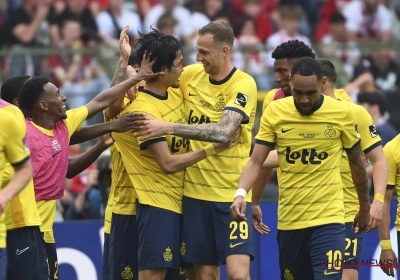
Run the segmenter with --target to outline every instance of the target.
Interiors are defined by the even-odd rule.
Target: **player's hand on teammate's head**
[[[259,205],[252,205],[252,221],[253,227],[258,233],[263,234],[269,234],[270,230],[268,226],[262,223],[262,213],[261,209]]]
[[[245,216],[246,210],[246,203],[243,196],[237,196],[234,201],[230,207],[230,212],[234,220],[239,221],[245,221],[247,220]]]
[[[381,267],[382,271],[389,276],[395,277],[394,269],[395,270],[396,269],[397,270],[398,265],[396,256],[393,250],[391,249],[387,250],[382,250],[380,256],[380,263],[384,265],[381,265]]]
[[[355,229],[356,234],[360,233],[364,231],[369,232],[373,229],[368,227],[368,226],[370,219],[369,208],[367,212],[367,210],[360,210],[356,213],[353,224],[353,229]]]
[[[137,121],[139,121],[144,118],[136,114],[129,112],[127,113],[122,115],[116,119],[112,121],[112,131],[115,132],[124,132],[132,130],[132,129],[137,127]]]
[[[162,75],[166,74],[164,73],[166,72],[162,71],[154,73],[152,70],[152,68],[154,64],[156,61],[156,59],[150,60],[151,54],[152,53],[147,54],[147,52],[145,52],[142,59],[140,67],[137,74],[143,80],[148,80],[156,77]]]
[[[383,203],[377,200],[373,200],[373,203],[371,204],[370,211],[370,220],[368,226],[372,230],[378,228],[379,225],[382,219],[383,211]]]

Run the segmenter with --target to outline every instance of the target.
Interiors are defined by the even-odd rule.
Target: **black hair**
[[[343,13],[337,12],[335,12],[330,18],[330,24],[346,23],[346,18],[341,14]]]
[[[1,98],[11,104],[13,104],[13,99],[18,98],[18,95],[22,86],[25,82],[27,80],[31,78],[30,76],[26,75],[20,75],[22,76],[18,76],[7,79],[2,85],[1,88]]]
[[[18,97],[19,103],[20,108],[29,111],[31,111],[39,100],[42,95],[45,91],[43,86],[51,81],[46,77],[31,77],[33,78],[27,80],[22,86],[19,93]]]
[[[386,98],[383,94],[377,91],[373,91],[375,92],[362,92],[358,94],[357,99],[357,104],[366,103],[370,105],[377,105],[379,108],[380,113],[382,116],[386,113],[387,109],[387,105]]]
[[[292,68],[291,73],[292,79],[295,74],[297,74],[303,76],[309,76],[316,75],[318,81],[321,81],[323,76],[321,66],[315,59],[307,57],[305,57],[297,60],[294,64]]]
[[[150,55],[150,60],[156,60],[152,68],[153,73],[160,72],[163,66],[170,71],[176,58],[179,51],[182,51],[182,47],[179,41],[174,37],[163,33],[151,28],[151,31],[148,33],[143,33],[139,32],[139,37],[136,41],[134,49],[129,62],[130,65],[140,66],[142,59],[144,54]],[[150,80],[151,81],[157,80],[157,77]]]
[[[320,58],[316,59],[321,66],[323,75],[327,77],[328,81],[334,86],[337,80],[337,75],[335,67],[331,61],[325,58]]]
[[[226,44],[230,47],[232,48],[233,47],[234,39],[234,34],[232,29],[230,25],[221,20],[217,20],[211,22],[199,29],[198,34],[200,35],[204,35],[209,34],[213,35],[213,41],[219,43]]]
[[[304,57],[315,58],[316,56],[312,49],[307,45],[303,42],[296,40],[290,40],[288,41],[283,43],[279,45],[273,50],[272,54],[272,58],[277,59],[282,59],[286,58],[288,60],[298,59]]]

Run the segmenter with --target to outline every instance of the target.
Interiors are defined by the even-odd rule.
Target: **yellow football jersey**
[[[112,171],[111,176],[112,180],[111,185],[110,192],[107,203],[104,220],[104,232],[110,234],[111,228],[112,217],[112,213],[124,215],[136,215],[136,193],[130,178],[127,172],[123,163],[122,158],[120,154],[113,144],[110,148],[110,155],[112,166]],[[123,108],[124,109],[130,104],[130,100],[127,98],[125,98]],[[106,118],[105,116],[105,121],[110,121]]]
[[[321,95],[320,107],[310,116],[302,116],[295,107],[293,97],[289,97],[275,101],[269,104],[262,116],[260,130],[256,138],[256,143],[275,147],[277,149],[281,174],[279,189],[280,193],[278,211],[278,230],[292,230],[333,223],[344,223],[343,189],[340,174],[340,163],[343,149],[352,149],[360,140],[356,118],[348,102],[341,102]]]
[[[8,204],[5,210],[5,221],[7,229],[8,230],[19,228],[27,226],[37,226],[41,224],[41,221],[37,210],[34,193],[33,180],[30,180],[27,186],[20,191]],[[20,109],[13,105],[3,107],[3,109],[11,113],[17,119],[24,131],[26,131],[26,126],[24,117]],[[6,185],[11,179],[14,175],[14,169],[11,164],[7,161],[4,171],[3,176],[2,187]]]
[[[24,143],[24,139],[26,134],[26,130],[21,122],[21,120],[17,118],[12,114],[6,111],[3,107],[0,111],[0,125],[4,128],[8,128],[0,130],[0,185],[4,187],[1,181],[2,181],[5,166],[8,160],[11,164],[11,165],[16,166],[22,164],[29,159],[29,152]],[[0,248],[6,248],[6,236],[5,213],[0,215]]]
[[[277,88],[270,90],[265,97],[264,102],[263,100],[262,112],[266,111],[265,110],[272,101],[274,101],[274,97],[276,93],[278,90],[278,88]]]
[[[365,154],[369,152],[381,144],[381,139],[376,130],[376,128],[371,116],[364,107],[349,102],[351,109],[355,113],[357,120],[360,134],[361,138],[361,148]],[[359,208],[359,202],[357,192],[352,179],[351,172],[348,160],[347,153],[343,152],[340,169],[344,192],[344,199],[345,219],[345,223],[354,221],[354,215],[358,212]]]
[[[388,186],[396,189],[397,194],[400,194],[400,134],[386,144],[383,149],[388,163],[389,172],[388,179]],[[395,222],[397,231],[400,231],[400,195],[398,195],[398,204],[396,221]]]
[[[114,144],[121,155],[126,169],[135,188],[137,197],[140,203],[169,210],[178,213],[182,213],[182,199],[184,171],[180,171],[173,174],[164,174],[153,155],[147,147],[150,144],[162,141],[167,141],[168,147],[171,154],[181,154],[187,152],[189,143],[188,141],[179,137],[169,135],[151,139],[141,143],[130,131],[123,133],[112,133]],[[139,113],[147,112],[155,118],[176,123],[186,123],[187,117],[183,103],[182,97],[179,91],[168,90],[167,96],[163,97],[155,94],[142,88],[138,88],[140,93],[132,104],[129,105],[120,115],[133,111]]]
[[[181,88],[184,98],[186,111],[188,115],[188,123],[194,125],[208,123],[218,123],[224,110],[231,110],[239,113],[244,117],[242,123],[242,130],[238,145],[234,147],[207,158],[191,166],[186,169],[184,188],[184,195],[192,198],[209,201],[222,202],[231,202],[237,189],[238,182],[242,171],[248,160],[250,151],[257,101],[257,89],[253,78],[247,74],[235,68],[231,72],[226,78],[218,82],[210,80],[209,75],[204,70],[202,64],[197,64],[186,67],[180,78]],[[191,150],[198,150],[209,144],[208,142],[195,141],[191,141],[190,146]],[[251,193],[249,193],[245,200],[251,201]]]

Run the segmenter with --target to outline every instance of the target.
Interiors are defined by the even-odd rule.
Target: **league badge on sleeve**
[[[359,131],[358,124],[356,124],[355,127],[356,136],[359,137],[360,137]]]
[[[375,124],[373,124],[369,126],[370,133],[372,138],[376,138],[374,137],[378,136],[378,132],[377,132]]]
[[[239,92],[236,97],[236,99],[234,103],[243,107],[245,107],[249,98],[248,97],[248,96],[244,94]]]

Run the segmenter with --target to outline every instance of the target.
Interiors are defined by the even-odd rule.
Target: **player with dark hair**
[[[360,146],[360,142],[356,118],[347,102],[342,102],[320,95],[326,83],[319,63],[314,58],[301,58],[293,65],[290,79],[292,96],[271,103],[263,114],[253,153],[242,174],[231,209],[232,217],[239,222],[245,220],[246,203],[244,199],[254,183],[266,158],[275,146],[278,153],[279,165],[282,170],[279,187],[280,194],[278,205],[278,241],[281,278],[308,279],[341,279],[342,275],[341,260],[345,250],[343,192],[339,168],[342,155],[341,150],[345,150],[348,156],[353,180],[358,193],[360,209],[354,220],[353,228],[358,232],[372,230],[368,224],[369,210],[368,181]]]
[[[367,159],[371,162],[373,167],[374,194],[374,200],[371,206],[370,211],[371,218],[370,222],[371,228],[377,228],[382,219],[383,212],[384,198],[388,173],[388,167],[382,147],[381,139],[377,131],[374,123],[370,115],[362,106],[351,103],[351,107],[357,119],[361,140],[361,148]],[[349,165],[347,155],[343,152],[340,169],[343,186],[343,192],[345,216],[345,223],[346,229],[345,233],[346,249],[343,258],[343,279],[352,280],[357,280],[358,276],[359,264],[361,263],[361,259],[364,237],[364,231],[356,235],[352,226],[354,217],[358,210],[358,201],[356,189],[350,175],[351,171]],[[323,58],[316,59],[320,64],[327,81],[321,94],[340,100],[340,96],[336,96],[335,85],[337,77],[335,68],[330,60]]]
[[[152,119],[147,119],[137,134],[147,140],[162,135],[168,134],[195,140],[190,142],[191,151],[208,147],[208,142],[226,142],[240,126],[242,130],[238,145],[186,168],[183,196],[183,218],[182,257],[183,261],[194,264],[196,277],[200,279],[219,279],[220,264],[226,264],[228,279],[249,279],[250,262],[254,257],[252,242],[252,231],[247,222],[232,221],[229,211],[230,201],[236,190],[236,185],[243,167],[249,156],[256,109],[257,89],[253,78],[233,66],[230,57],[234,39],[233,31],[229,25],[221,21],[214,21],[199,29],[196,46],[197,52],[197,61],[202,63],[186,66],[180,78],[180,89],[183,94],[188,124],[178,124]],[[246,216],[251,219],[251,209],[247,210]],[[246,198],[247,202],[251,200],[251,193]]]
[[[58,265],[54,238],[52,227],[54,221],[56,200],[63,196],[64,183],[68,168],[68,146],[71,135],[80,127],[84,120],[92,117],[115,102],[118,98],[139,81],[159,75],[159,73],[153,73],[150,69],[154,62],[150,62],[146,56],[142,62],[142,67],[137,76],[101,93],[84,106],[67,111],[65,105],[66,99],[52,83],[45,77],[35,77],[26,81],[20,90],[18,99],[20,108],[29,112],[32,118],[26,120],[27,130],[27,144],[31,151],[36,202],[42,222],[41,229],[44,235],[45,244],[52,280],[57,278]]]
[[[181,243],[180,234],[182,214],[182,199],[184,176],[184,169],[224,149],[230,145],[212,144],[188,153],[189,141],[175,136],[162,136],[142,141],[129,132],[125,133],[113,133],[116,147],[120,153],[126,169],[135,188],[138,200],[136,211],[139,237],[139,278],[148,279],[165,279],[168,269],[175,270],[177,274],[174,279],[178,279],[180,264],[180,254],[184,255],[186,251],[186,245]],[[139,87],[137,98],[120,115],[126,114],[131,111],[139,112],[146,112],[156,119],[162,119],[177,123],[185,123],[187,119],[181,92],[179,90],[179,78],[183,70],[183,57],[181,51],[181,44],[173,37],[153,30],[146,34],[140,33],[135,46],[133,63],[137,63],[139,57],[146,53],[150,54],[151,58],[156,60],[152,71],[162,71],[164,74],[147,81],[144,87]]]

